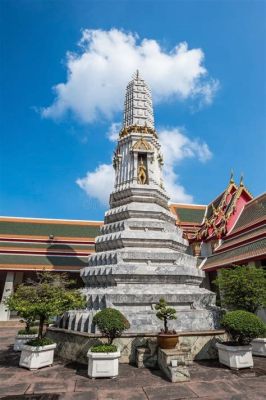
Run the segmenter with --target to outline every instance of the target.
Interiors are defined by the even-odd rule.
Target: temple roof
[[[39,270],[46,269],[60,271],[78,271],[82,268],[87,265],[87,261],[88,255],[95,251],[95,238],[99,233],[102,222],[91,221],[57,220],[22,218],[0,217],[0,269],[33,270]]]
[[[259,221],[266,218],[266,193],[263,193],[263,194],[259,196],[247,203],[244,209],[236,223],[234,229],[230,233],[232,234],[241,228],[243,228],[256,221]]]
[[[236,186],[231,173],[231,177],[226,189],[207,206],[205,215],[201,225],[195,234],[191,236],[191,240],[201,241],[202,240],[206,241],[210,239],[224,237],[232,227],[235,221],[242,210],[239,206],[240,203],[243,209],[244,204],[251,200],[253,197],[243,183],[243,179],[241,176],[240,184]],[[240,202],[241,197],[241,204]]]
[[[51,235],[60,238],[94,238],[99,232],[99,227],[102,223],[97,221],[93,222],[88,221],[60,220],[38,219],[23,218],[1,217],[0,222],[0,236],[7,235],[12,237],[27,236],[32,238],[39,237],[47,238]]]
[[[247,203],[244,208],[230,233],[226,236],[220,245],[215,249],[214,254],[208,257],[204,265],[203,269],[206,270],[214,269],[219,267],[234,264],[240,264],[249,260],[258,258],[262,259],[266,258],[266,192]]]
[[[216,269],[216,268],[234,264],[238,264],[239,265],[244,262],[258,258],[266,258],[266,238],[262,238],[257,240],[229,250],[218,253],[208,257],[204,265],[203,270],[207,270]]]
[[[174,204],[174,203],[170,205],[170,207],[171,211],[175,213],[178,219],[178,222],[183,223],[185,223],[200,224],[202,221],[205,213],[206,207],[205,205],[199,205],[189,204],[185,205],[181,204]]]

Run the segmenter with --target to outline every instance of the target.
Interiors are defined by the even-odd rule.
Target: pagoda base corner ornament
[[[177,312],[177,319],[172,321],[169,328],[178,331],[198,331],[215,329],[218,325],[219,310],[215,305],[215,294],[200,286],[205,273],[197,268],[197,258],[188,253],[188,242],[183,237],[182,230],[176,226],[176,218],[169,210],[168,203],[169,199],[163,187],[163,180],[160,143],[153,127],[153,116],[150,91],[138,73],[129,84],[127,88],[123,133],[127,128],[127,134],[120,135],[114,157],[120,161],[115,163],[115,188],[110,197],[110,208],[105,214],[104,224],[101,228],[101,235],[96,238],[95,247],[96,252],[88,257],[88,266],[81,270],[81,276],[85,284],[83,291],[87,298],[87,309],[79,311],[68,311],[60,322],[60,326],[67,329],[94,333],[95,327],[92,321],[95,313],[106,307],[112,307],[121,311],[129,321],[131,326],[128,332],[136,333],[159,332],[161,323],[156,316],[155,305],[163,297]],[[145,146],[134,146],[143,138],[143,132],[137,126],[145,126]],[[145,171],[145,179],[140,179],[141,170]],[[138,102],[132,102],[136,97]]]

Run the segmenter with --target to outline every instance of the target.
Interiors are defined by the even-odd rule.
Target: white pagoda
[[[101,235],[96,238],[95,253],[88,258],[88,266],[81,270],[81,276],[85,284],[85,292],[88,302],[86,311],[68,313],[68,328],[88,332],[94,332],[92,321],[93,316],[97,311],[106,307],[112,307],[121,311],[131,323],[130,332],[157,332],[161,326],[161,322],[156,318],[154,306],[162,297],[177,310],[177,320],[173,321],[173,329],[185,331],[215,329],[215,294],[200,286],[205,275],[197,266],[197,259],[188,253],[188,242],[183,237],[181,229],[176,226],[176,218],[169,210],[168,204],[169,198],[165,190],[162,171],[163,165],[163,156],[154,124],[152,101],[150,89],[137,72],[127,86],[123,126],[120,132],[113,160],[115,175],[114,191],[110,194],[110,208],[105,214],[104,224],[101,229]]]

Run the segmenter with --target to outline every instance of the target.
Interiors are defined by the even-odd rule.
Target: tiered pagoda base
[[[197,259],[187,253],[188,243],[182,236],[182,231],[176,227],[175,218],[170,212],[168,206],[168,198],[163,189],[155,185],[131,184],[111,194],[110,202],[111,209],[106,213],[105,222],[101,229],[101,236],[96,238],[96,253],[89,257],[88,266],[81,271],[81,276],[86,286],[83,290],[88,300],[87,310],[79,312],[75,311],[67,313],[59,326],[69,329],[94,333],[96,328],[92,323],[93,316],[98,311],[106,307],[113,307],[121,311],[130,322],[131,326],[129,332],[145,333],[159,331],[163,324],[156,317],[155,305],[162,297],[177,310],[177,319],[171,322],[172,327],[178,331],[197,331],[215,329],[217,325],[217,309],[215,305],[215,294],[206,289],[199,287],[205,274],[196,267]]]

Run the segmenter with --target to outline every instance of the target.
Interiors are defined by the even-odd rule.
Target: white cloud
[[[87,172],[87,175],[83,178],[79,178],[76,182],[80,187],[82,189],[86,192],[88,196],[97,199],[104,205],[108,204],[109,195],[113,191],[114,183],[114,172],[112,164],[100,164],[95,170],[91,172]]]
[[[112,142],[116,142],[118,140],[118,136],[121,129],[122,124],[119,122],[115,122],[111,124],[107,132],[107,136],[110,141]]]
[[[123,100],[125,88],[131,76],[138,68],[152,89],[154,101],[159,103],[176,96],[181,99],[196,98],[202,103],[210,104],[218,87],[218,81],[209,77],[206,69],[203,64],[205,55],[201,49],[189,49],[187,43],[180,43],[169,52],[164,50],[156,40],[148,39],[141,40],[134,34],[115,29],[109,31],[97,30],[83,30],[79,45],[81,51],[73,53],[68,53],[66,62],[67,70],[67,78],[65,83],[59,83],[54,87],[55,99],[51,105],[42,109],[42,116],[56,119],[64,116],[68,112],[72,112],[81,122],[89,123],[103,117],[108,119],[123,108]]]
[[[198,140],[192,140],[185,135],[180,128],[170,128],[168,129],[162,129],[159,134],[160,142],[162,146],[162,152],[164,156],[164,181],[166,190],[173,202],[177,202],[188,203],[193,202],[193,196],[187,193],[185,188],[179,182],[179,177],[175,170],[179,163],[186,158],[192,158],[197,159],[201,162],[206,162],[213,156],[207,144]],[[105,207],[108,203],[109,195],[113,189],[114,181],[114,172],[112,164],[100,164],[95,170],[88,172],[85,177],[77,180],[76,183],[91,197],[98,199]],[[117,134],[119,130],[120,124],[115,123],[110,126],[108,137],[112,141],[116,140]]]
[[[187,158],[193,158],[198,160],[201,162],[206,162],[213,156],[207,144],[198,140],[192,140],[184,134],[180,128],[172,128],[170,129],[162,129],[159,134],[159,137],[162,148],[162,152],[164,156],[164,181],[166,190],[172,202],[190,203],[193,202],[193,196],[187,193],[184,187],[179,182],[179,177],[175,170],[176,166],[183,160]]]

